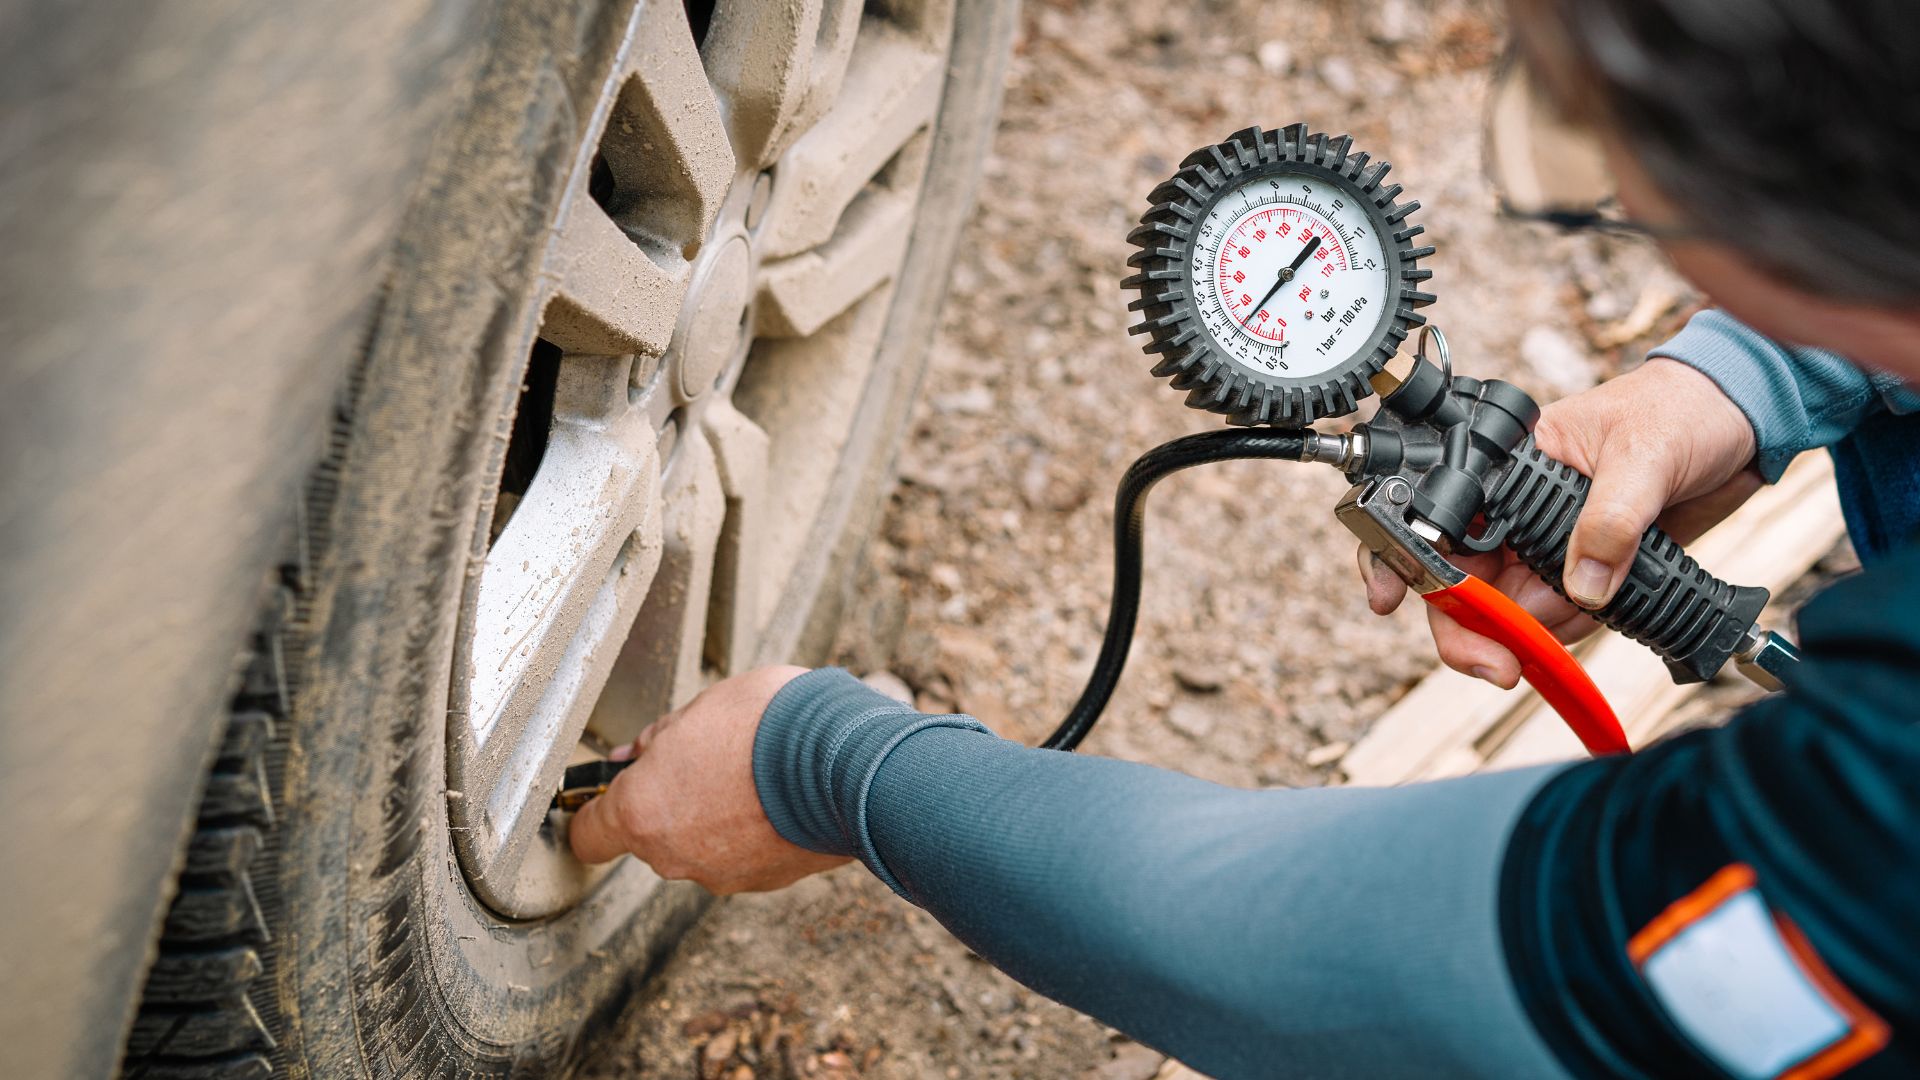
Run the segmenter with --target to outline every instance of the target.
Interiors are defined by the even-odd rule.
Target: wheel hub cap
[[[709,259],[703,260],[690,291],[679,350],[680,394],[690,400],[710,389],[737,354],[747,329],[745,316],[751,296],[751,260],[747,240],[738,236],[724,241]]]

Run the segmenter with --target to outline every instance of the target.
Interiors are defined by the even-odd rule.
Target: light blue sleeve
[[[1829,351],[1781,345],[1717,309],[1697,313],[1676,337],[1650,351],[1650,356],[1669,358],[1697,369],[1715,381],[1748,418],[1756,434],[1759,470],[1769,483],[1777,479],[1798,453],[1839,443],[1869,416],[1884,411],[1900,414],[1920,412],[1920,396],[1893,375],[1869,372]]]
[[[1133,763],[1028,747],[1000,739],[967,716],[927,716],[878,695],[842,671],[825,668],[794,679],[769,705],[756,738],[753,767],[762,806],[781,835],[812,850],[860,857],[875,874],[1012,977],[1223,1080],[1258,1077],[1560,1078],[1567,1075],[1532,1026],[1508,970],[1498,924],[1498,877],[1509,834],[1533,793],[1558,766],[1385,789],[1240,790]]]

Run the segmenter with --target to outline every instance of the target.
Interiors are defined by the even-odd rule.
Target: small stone
[[[1047,459],[1043,456],[1036,456],[1023,471],[1020,482],[1020,488],[1023,500],[1029,508],[1043,507],[1046,503],[1050,477],[1047,467]]]
[[[690,1038],[712,1035],[726,1029],[730,1018],[724,1010],[713,1010],[688,1019],[682,1026],[682,1033]]]
[[[936,412],[952,415],[986,415],[995,408],[995,400],[991,390],[984,386],[978,385],[934,397],[933,406]]]
[[[1272,658],[1265,649],[1253,641],[1243,641],[1235,648],[1235,656],[1249,672],[1259,672],[1267,670],[1272,667]]]
[[[1172,672],[1176,682],[1186,689],[1198,693],[1211,693],[1220,690],[1228,681],[1228,673],[1219,665],[1203,660],[1175,660]]]
[[[932,582],[951,594],[959,592],[963,584],[963,579],[959,570],[950,564],[940,563],[932,566],[929,571],[929,577]]]
[[[1086,1073],[1087,1080],[1151,1080],[1158,1075],[1167,1060],[1165,1056],[1150,1048],[1136,1043],[1125,1043],[1117,1047],[1112,1059]]]
[[[860,679],[865,685],[887,697],[909,706],[913,705],[913,692],[905,681],[891,672],[883,670],[869,673]]]
[[[1178,701],[1167,711],[1167,724],[1176,731],[1195,740],[1203,739],[1213,730],[1215,723],[1214,709],[1208,705],[1192,701]]]
[[[1351,743],[1344,741],[1335,741],[1314,748],[1304,755],[1304,762],[1311,767],[1320,767],[1338,760],[1346,755],[1351,748]]]
[[[1391,46],[1405,44],[1425,35],[1425,16],[1407,0],[1383,0],[1375,7],[1369,27],[1369,35],[1377,43]]]
[[[1029,506],[1061,513],[1070,513],[1086,503],[1091,494],[1091,489],[1085,481],[1074,477],[1058,468],[1047,471],[1043,486],[1037,496],[1028,499]]]
[[[1285,42],[1278,40],[1271,40],[1261,44],[1257,51],[1257,61],[1264,72],[1273,76],[1280,76],[1289,73],[1293,67],[1292,52]]]
[[[943,467],[927,464],[903,465],[899,471],[899,478],[908,484],[936,492],[945,492],[953,486],[954,480],[951,471]]]
[[[1322,61],[1318,69],[1319,76],[1329,89],[1344,97],[1354,97],[1359,91],[1359,81],[1352,64],[1345,57],[1333,56]]]
[[[1590,296],[1586,307],[1587,317],[1597,323],[1606,323],[1622,318],[1629,310],[1628,302],[1619,292],[1611,290],[1601,290]]]
[[[702,1050],[701,1059],[701,1071],[703,1077],[716,1078],[722,1074],[722,1069],[733,1055],[738,1045],[738,1033],[730,1028],[716,1035]]]

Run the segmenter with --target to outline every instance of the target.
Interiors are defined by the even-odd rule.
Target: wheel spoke
[[[809,65],[806,96],[801,106],[781,131],[776,132],[775,148],[783,151],[792,140],[819,120],[839,97],[856,40],[861,29],[863,3],[859,0],[826,0],[821,17],[822,21]]]
[[[477,632],[472,639],[465,728],[456,727],[449,772],[462,797],[455,815],[464,827],[456,835],[477,868],[482,891],[509,885],[545,813],[545,795],[552,790],[654,576],[663,546],[657,496],[660,486],[655,436],[641,411],[625,408],[625,362],[603,356],[564,360],[555,397],[555,413],[541,469],[481,568],[475,603]]]
[[[755,0],[720,0],[702,53],[709,78],[726,98],[735,147],[741,162],[762,168],[771,166],[798,135],[814,123],[836,99],[861,22],[859,0],[795,0],[770,4]]]
[[[764,273],[757,312],[756,332],[765,337],[803,337],[813,334],[863,296],[897,273],[911,236],[915,202],[910,193],[889,191],[863,195],[849,208],[835,237],[819,248],[772,265]]]
[[[838,460],[846,444],[872,374],[892,287],[883,284],[814,334],[804,338],[758,342],[746,373],[734,394],[735,405],[770,435],[761,588],[778,594],[803,555],[810,555],[809,535],[827,496],[833,473],[813,467],[815,462]]]
[[[572,206],[551,262],[559,278],[542,327],[542,335],[569,354],[658,356],[666,351],[687,286],[687,272],[683,264],[673,273],[661,267],[600,208],[584,198]]]
[[[713,447],[726,504],[724,524],[718,538],[705,646],[706,661],[722,676],[738,674],[750,668],[762,615],[760,581],[766,508],[765,495],[769,445],[767,433],[725,401],[715,400],[706,411],[704,425]]]
[[[761,243],[764,258],[795,254],[826,242],[854,197],[920,132],[929,126],[937,111],[945,72],[941,54],[921,40],[879,19],[866,20],[834,108],[792,146],[776,171],[767,235]]]
[[[645,0],[634,30],[629,75],[615,101],[600,143],[600,153],[612,175],[613,190],[606,200],[607,210],[630,232],[650,238],[667,250],[678,254],[689,241],[708,236],[736,173],[735,158],[714,90],[707,77],[682,4],[668,0]]]
[[[629,741],[647,724],[689,700],[700,689],[709,597],[706,584],[712,580],[715,557],[725,519],[726,500],[715,454],[703,432],[686,432],[663,503],[664,533],[661,561],[649,592],[587,724],[598,737],[613,745]]]

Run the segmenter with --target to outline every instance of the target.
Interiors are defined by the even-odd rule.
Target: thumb
[[[609,791],[592,799],[574,813],[568,827],[568,841],[576,858],[585,863],[592,864],[607,862],[630,850],[618,809],[618,800],[611,785]],[[625,777],[624,772],[615,782]]]
[[[1662,511],[1672,490],[1661,456],[1630,454],[1608,456],[1596,463],[1591,487],[1572,531],[1562,577],[1566,594],[1583,608],[1599,609],[1612,599],[1631,569],[1641,538]]]

